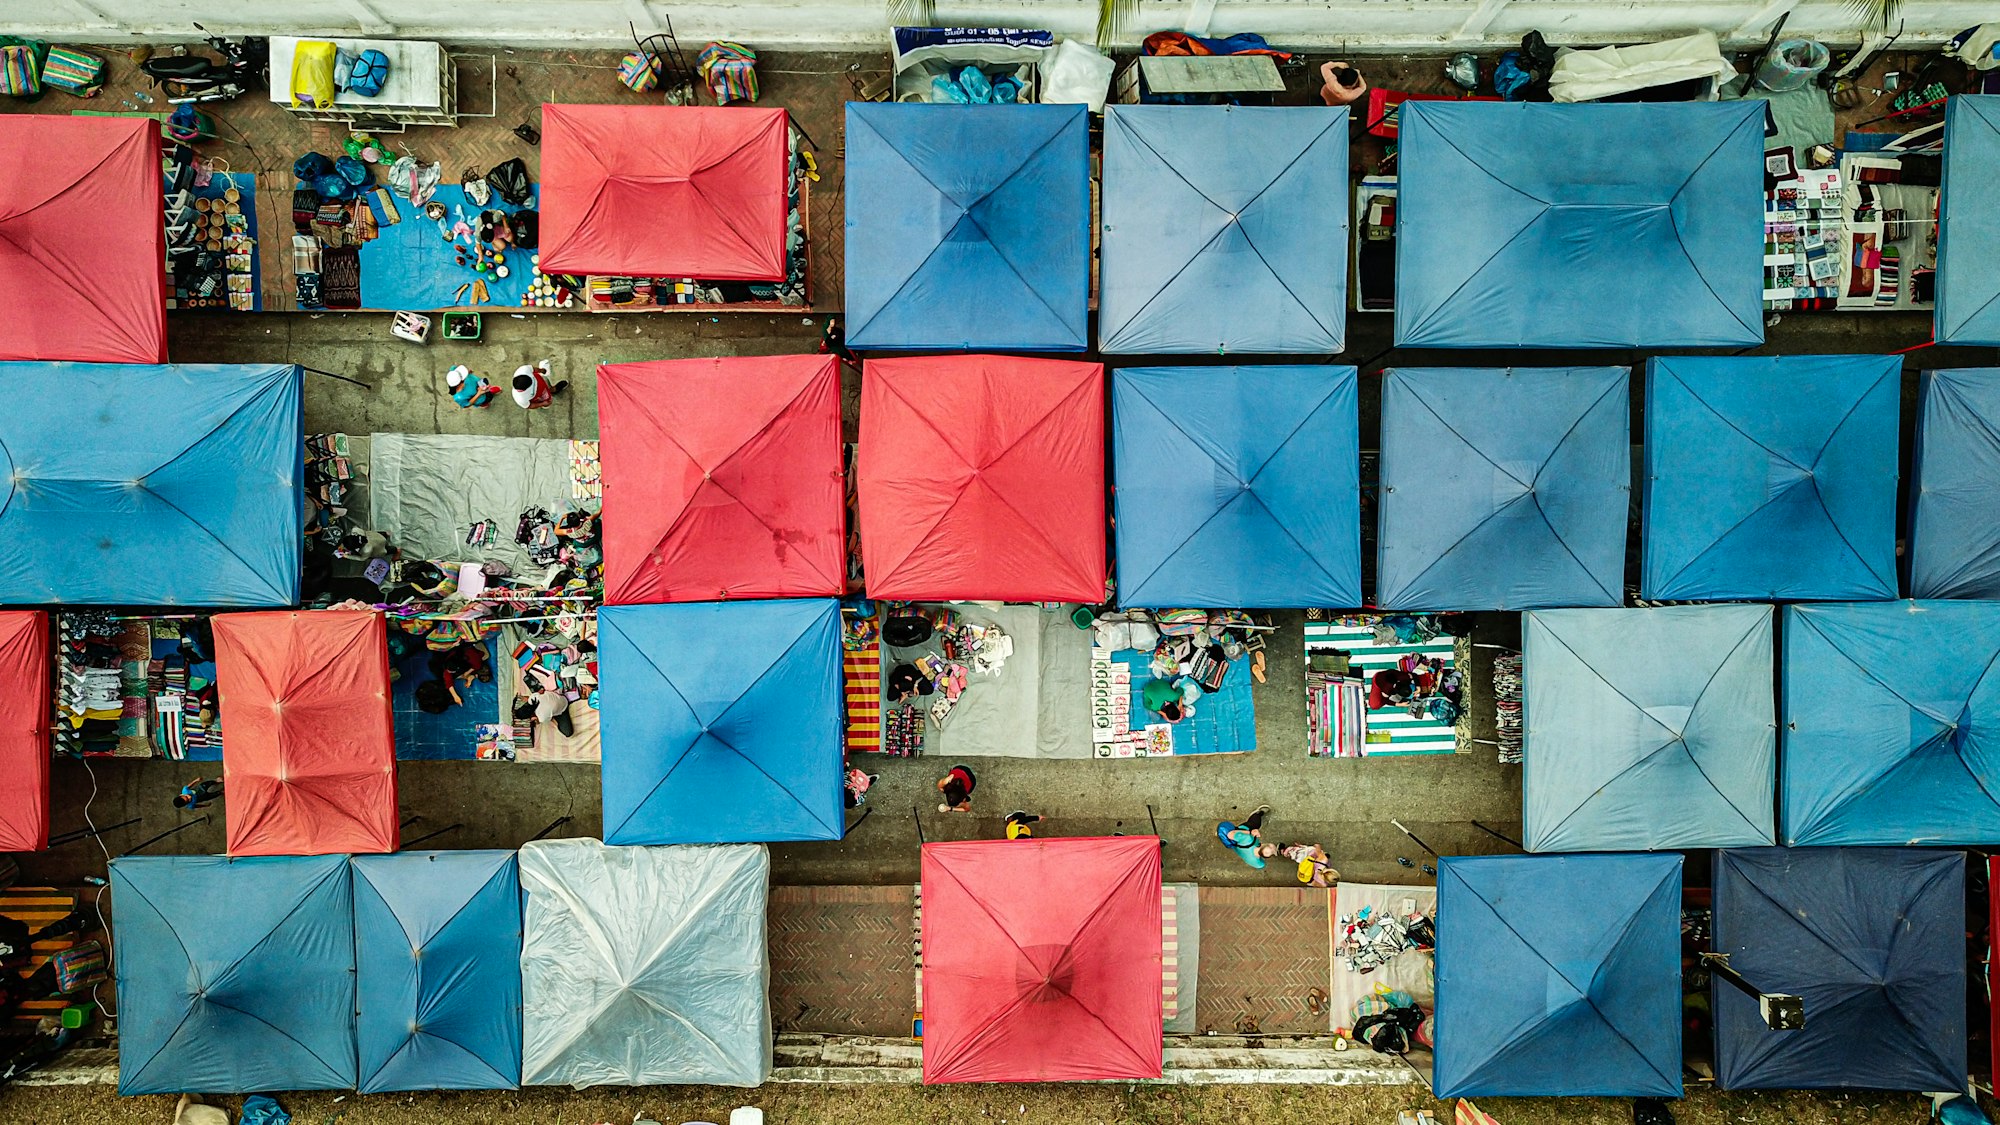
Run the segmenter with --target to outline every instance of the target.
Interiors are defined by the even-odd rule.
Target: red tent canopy
[[[864,370],[857,469],[860,529],[867,593],[884,599],[1102,602],[1106,590],[1103,365],[1072,361],[963,355],[869,361]]]
[[[0,347],[0,360],[25,360],[154,363],[166,361],[164,235],[162,219],[162,178],[158,122],[150,118],[84,117],[9,114],[0,117],[0,165],[13,171],[0,179]]]
[[[927,844],[921,850],[923,981],[923,1082],[1055,1081],[1158,1078],[1162,1067],[1161,863],[1159,838],[1149,836],[971,841]]]
[[[844,510],[838,362],[833,355],[697,359],[605,365],[600,368],[599,395],[603,461],[606,599],[614,604],[841,595],[844,591]]]
[[[784,281],[789,182],[788,117],[784,109],[546,104],[543,113],[540,266],[545,272],[746,281]]]
[[[221,725],[226,734],[223,753],[228,826],[227,853],[233,856],[391,852],[400,841],[385,623],[380,613],[351,611],[280,611],[221,615],[213,619]]]
[[[4,677],[6,687],[0,691],[0,852],[30,852],[45,849],[48,841],[50,737],[50,654],[47,616],[39,611],[0,611],[0,677]]]

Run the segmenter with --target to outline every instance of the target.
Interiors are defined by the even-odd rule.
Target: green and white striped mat
[[[1350,652],[1350,676],[1365,679],[1382,669],[1394,666],[1403,655],[1420,654],[1441,658],[1448,666],[1456,663],[1455,645],[1457,638],[1444,634],[1422,643],[1404,644],[1378,644],[1371,626],[1308,621],[1304,625],[1305,645],[1308,651],[1315,647],[1335,647]],[[1453,753],[1459,751],[1455,727],[1429,718],[1413,719],[1404,707],[1370,709],[1367,714],[1367,740],[1364,756]]]

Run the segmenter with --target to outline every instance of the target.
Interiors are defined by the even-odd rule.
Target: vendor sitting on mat
[[[1158,714],[1169,723],[1177,723],[1195,714],[1194,702],[1204,694],[1200,685],[1188,677],[1183,676],[1173,680],[1155,678],[1148,681],[1141,690],[1141,702],[1146,709]]]

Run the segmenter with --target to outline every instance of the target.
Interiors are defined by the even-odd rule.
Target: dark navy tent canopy
[[[1630,486],[1628,370],[1608,367],[1533,369],[1390,369],[1385,379],[1382,407],[1376,601],[1384,609],[1487,610],[1621,605]]]
[[[1330,366],[1119,368],[1113,382],[1114,459],[1119,603],[1148,607],[1351,607],[1360,605],[1358,443],[1355,368]]]
[[[1535,611],[1524,616],[1524,830],[1529,851],[1653,850],[1772,844],[1777,755],[1773,691],[1773,614],[1767,605],[1722,605]]]
[[[1948,98],[1944,139],[1942,192],[1939,206],[1938,257],[1933,336],[1938,344],[2000,345],[2000,204],[1995,185],[2000,183],[2000,95],[1960,95]]]
[[[1087,115],[1083,105],[960,105],[851,102],[846,109],[846,343],[854,348],[1078,351],[1087,348],[1091,213]]]
[[[361,1092],[433,1089],[510,1089],[519,1087],[522,1045],[520,958],[522,944],[520,891],[515,855],[512,851],[430,851],[353,857],[353,873],[358,1005],[356,1034]]]
[[[1760,848],[1718,852],[1714,866],[1713,945],[1756,989],[1801,997],[1805,1012],[1805,1028],[1777,1033],[1764,1025],[1757,1000],[1717,979],[1712,988],[1718,1086],[1724,1088],[1846,1088],[1919,1091],[1963,1091],[1968,1081],[1964,855],[1960,852],[1902,848]]]
[[[1098,346],[1103,353],[1338,353],[1345,347],[1347,228],[1348,113],[1347,108],[1115,105],[1105,111]]]
[[[1784,782],[1780,813],[1782,840],[1789,844],[2000,844],[2000,674],[2000,602],[1938,600],[1786,607],[1783,660]]]
[[[1592,105],[1427,101],[1404,103],[1399,109],[1395,344],[1407,347],[1676,347],[1745,345],[1762,342],[1763,102]]]
[[[1644,483],[1642,597],[1651,600],[1827,600],[1893,598],[1897,593],[1895,538],[1901,360],[1894,356],[1660,357],[1648,361]]]
[[[196,856],[139,856],[113,859],[109,876],[118,916],[114,933],[119,1025],[120,1093],[241,1093],[274,1090],[353,1089],[356,1080],[353,909],[346,856],[231,858]]]
[[[709,843],[839,839],[843,833],[840,617],[835,599],[607,606],[599,611],[604,839],[613,844]]]
[[[0,380],[9,390],[9,409],[0,415],[0,475],[7,495],[0,503],[0,602],[204,606],[286,606],[298,601],[302,552],[301,378],[298,366],[3,363]]]
[[[1446,857],[1438,861],[1435,1096],[1680,1096],[1682,1090],[1680,928],[1681,858],[1678,854]]]
[[[1922,378],[1913,479],[1908,493],[1910,518],[1909,557],[1910,592],[1913,597],[2000,599],[2000,520],[1995,519],[1994,497],[2000,496],[2000,368],[1927,371]]]

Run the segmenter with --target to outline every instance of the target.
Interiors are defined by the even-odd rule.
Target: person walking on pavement
[[[209,779],[197,777],[185,785],[173,798],[173,805],[179,809],[199,809],[223,797],[224,783],[221,778]]]
[[[977,782],[972,770],[963,764],[953,766],[936,784],[936,788],[943,794],[944,800],[939,806],[939,812],[971,812],[971,795],[976,788]]]
[[[536,365],[524,364],[517,368],[511,383],[511,393],[516,404],[524,409],[538,409],[548,407],[555,396],[563,392],[569,384],[567,380],[551,383],[549,376],[550,361],[544,360]]]
[[[1046,817],[1017,810],[1008,814],[1005,823],[1005,837],[1010,840],[1033,838],[1035,834],[1032,826],[1042,823]]]
[[[1230,849],[1247,865],[1255,869],[1264,869],[1265,857],[1259,853],[1262,845],[1261,826],[1263,819],[1269,812],[1269,805],[1261,805],[1240,825],[1227,821],[1220,821],[1217,826],[1217,835],[1221,842]]]

